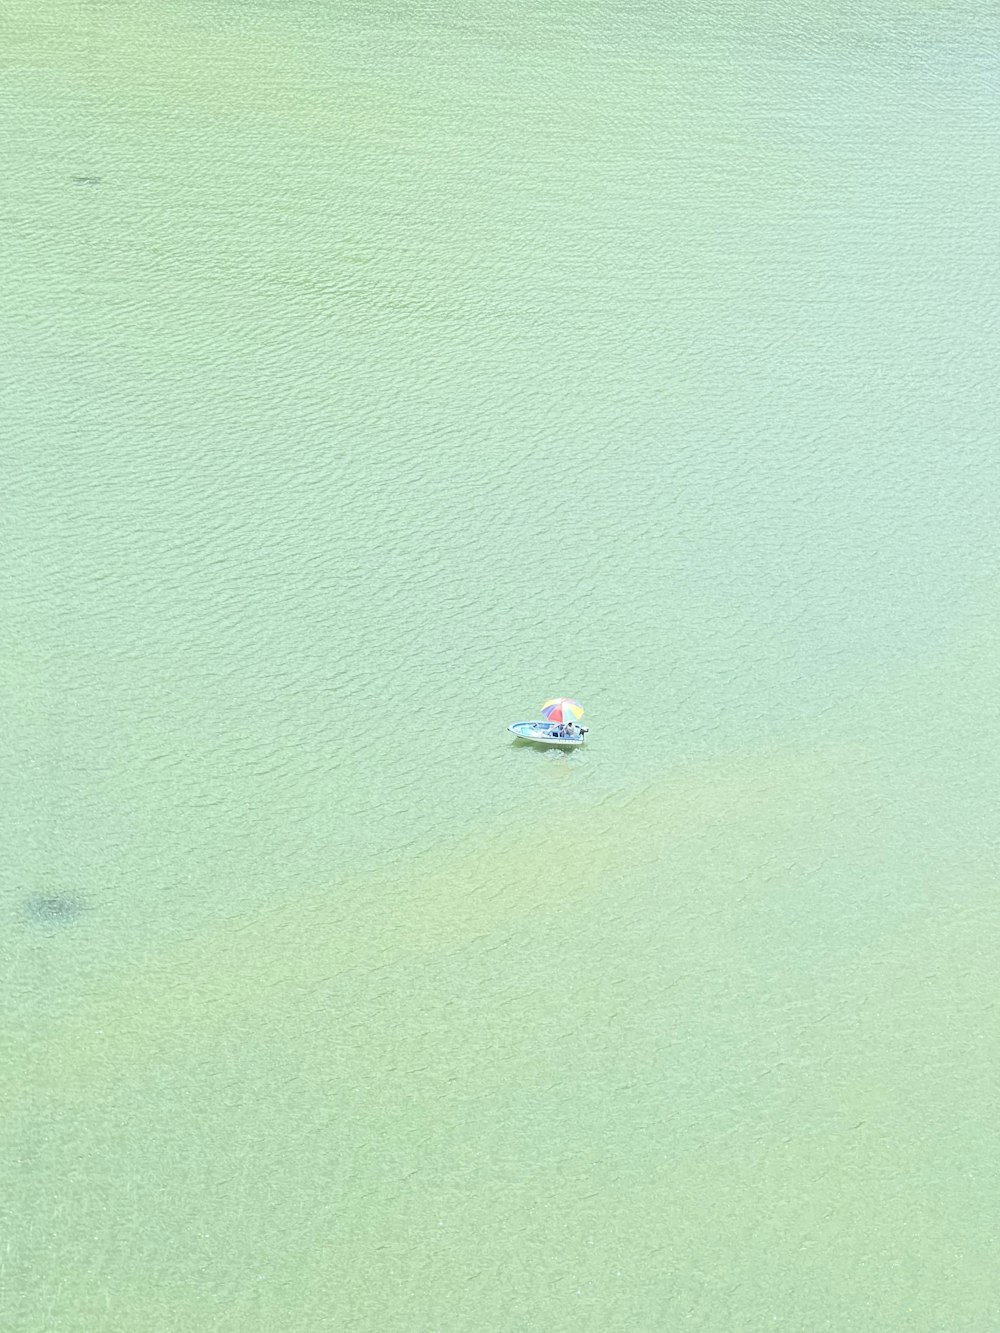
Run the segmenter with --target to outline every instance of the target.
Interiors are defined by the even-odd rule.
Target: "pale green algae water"
[[[4,1033],[0,1325],[13,1333],[608,1333],[613,1330],[990,1332],[1000,1327],[997,977],[998,465],[1000,18],[992,2],[481,5],[13,1],[2,45],[4,576]],[[584,699],[593,731],[586,750],[566,756],[509,744],[503,726],[562,690]]]

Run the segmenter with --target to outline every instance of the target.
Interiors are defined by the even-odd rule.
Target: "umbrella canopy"
[[[582,717],[584,710],[582,706],[574,700],[563,697],[547,700],[542,709],[542,716],[547,720],[554,723],[569,723]]]

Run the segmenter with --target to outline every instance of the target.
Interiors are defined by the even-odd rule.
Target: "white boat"
[[[575,747],[583,744],[587,729],[574,725],[574,735],[565,735],[566,728],[564,724],[536,720],[511,723],[507,729],[518,738],[544,745],[567,747]]]

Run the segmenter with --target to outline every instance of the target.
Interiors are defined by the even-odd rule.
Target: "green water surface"
[[[4,455],[2,973],[0,1327],[13,1333],[989,1333],[1000,1328],[997,970],[1000,406],[1000,14],[988,0],[767,0],[390,4],[307,0],[11,0],[0,40],[1,441]],[[563,691],[583,700],[593,732],[580,752],[536,752],[503,730]]]

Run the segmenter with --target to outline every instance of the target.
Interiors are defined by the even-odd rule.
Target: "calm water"
[[[11,1333],[759,1333],[994,1333],[1000,1325],[997,1188],[998,761],[1000,18],[989,0],[704,4],[367,4],[12,0],[2,47],[4,547],[3,1133],[2,1322]],[[503,727],[557,691],[583,698],[594,730],[585,751],[564,756],[509,744]]]

